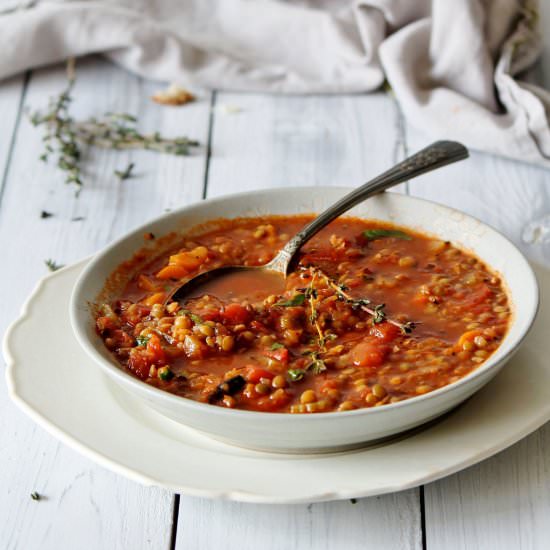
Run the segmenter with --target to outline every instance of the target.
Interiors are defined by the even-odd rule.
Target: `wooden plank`
[[[206,153],[187,158],[160,155],[148,152],[90,151],[86,160],[85,186],[79,198],[75,197],[74,190],[64,185],[64,176],[53,166],[38,161],[41,150],[41,133],[23,117],[18,129],[0,210],[0,242],[4,264],[3,285],[5,290],[0,313],[0,333],[16,315],[24,298],[46,270],[44,259],[51,258],[61,263],[70,263],[97,250],[122,233],[171,207],[202,198]],[[6,488],[5,498],[0,499],[0,547],[5,548],[168,548],[172,531],[173,495],[165,490],[144,487],[106,471],[62,445],[31,422],[9,402],[4,384],[0,384],[0,433],[4,434],[0,454],[0,486]],[[186,132],[203,141],[207,137],[210,106],[210,97],[181,109],[156,106],[148,98],[156,87],[104,61],[90,59],[79,64],[74,107],[76,117],[112,111],[124,111],[140,115],[144,127],[170,135]],[[35,72],[29,84],[25,104],[34,107],[44,105],[50,95],[58,94],[66,82],[62,67]],[[129,161],[135,161],[138,177],[120,183],[112,174],[115,169],[125,168]],[[46,498],[36,503],[29,496],[34,489]],[[40,219],[41,210],[53,212],[53,218]],[[79,216],[86,218],[80,221],[70,221]]]
[[[550,503],[550,427],[546,426],[506,451],[478,465],[425,487],[425,509],[427,548],[480,549],[545,548],[550,534],[550,527],[547,520]],[[469,160],[424,176],[409,183],[411,194],[440,202],[464,211],[487,222],[509,237],[532,259],[550,266],[550,244],[529,244],[524,241],[525,228],[533,220],[550,213],[550,173],[544,169],[474,152]],[[409,147],[413,151],[425,146],[429,140],[411,128],[407,128]]]
[[[387,168],[404,153],[398,135],[400,119],[392,100],[383,94],[334,97],[276,97],[264,95],[244,95],[220,93],[217,97],[212,137],[212,154],[206,193],[211,196],[245,190],[298,185],[357,185]],[[421,548],[421,523],[418,489],[381,497],[363,499],[353,506],[348,502],[340,502],[291,506],[264,506],[202,500],[181,496],[176,549],[210,548],[244,549],[261,548],[267,550],[294,548]],[[242,110],[233,114],[234,107]]]
[[[318,550],[344,548],[351,550],[379,549],[392,550],[421,549],[421,538],[417,492],[412,490],[378,497],[362,499],[353,504],[349,501],[303,505],[254,505],[238,503],[225,503],[193,498],[183,498],[180,504],[180,518],[176,549],[219,548],[226,550]]]
[[[16,127],[20,113],[26,81],[24,74],[16,77],[11,78],[0,83],[0,115],[2,118],[2,124],[0,128],[0,194],[3,185],[8,164],[8,159],[13,147],[13,141]]]
[[[263,95],[222,93],[218,96],[213,127],[212,159],[209,167],[208,196],[271,187],[323,185],[357,186],[391,166],[396,156],[402,154],[396,135],[400,119],[394,104],[382,93],[359,96],[295,96],[291,97]]]
[[[550,508],[550,426],[547,425],[511,448],[473,467],[425,487],[426,529],[428,548],[498,550],[514,549],[547,549],[550,535],[550,527],[548,523],[548,512]]]

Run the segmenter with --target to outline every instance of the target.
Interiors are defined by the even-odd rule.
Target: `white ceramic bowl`
[[[350,211],[350,215],[393,222],[442,238],[473,252],[501,275],[507,287],[513,308],[513,317],[509,332],[496,352],[476,370],[457,382],[427,394],[382,407],[350,411],[300,415],[233,410],[197,402],[173,395],[145,384],[124,371],[115,360],[96,333],[89,303],[93,303],[101,292],[107,278],[119,265],[144,246],[143,233],[152,232],[157,238],[175,231],[179,234],[198,224],[217,218],[319,212],[351,190],[337,187],[276,189],[239,194],[208,200],[171,212],[137,229],[109,246],[95,257],[83,271],[73,291],[70,309],[71,321],[77,340],[103,371],[124,389],[167,417],[219,439],[241,446],[272,451],[295,452],[318,452],[349,448],[382,439],[413,428],[434,419],[461,403],[488,382],[514,353],[530,328],[538,308],[538,289],[535,277],[528,263],[516,247],[494,229],[458,211],[430,202],[395,193],[386,193],[372,198]]]

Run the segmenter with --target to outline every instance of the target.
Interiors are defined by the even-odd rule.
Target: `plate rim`
[[[480,462],[509,447],[541,426],[550,419],[550,412],[543,411],[520,429],[482,451],[473,451],[469,457],[434,472],[417,476],[406,482],[398,482],[374,489],[359,489],[324,492],[313,492],[299,496],[272,495],[242,490],[212,489],[166,482],[159,477],[144,473],[126,465],[119,459],[112,458],[74,436],[67,433],[18,394],[14,374],[17,367],[17,361],[11,347],[12,336],[32,314],[32,306],[47,285],[53,281],[60,275],[75,270],[81,270],[90,259],[89,257],[48,275],[40,280],[22,306],[20,315],[8,328],[3,339],[3,353],[6,360],[6,378],[9,396],[20,409],[45,430],[72,449],[102,466],[127,478],[147,486],[155,486],[187,495],[232,501],[255,503],[292,504],[361,498],[406,490],[443,478]],[[275,456],[285,456],[275,453],[263,453]]]

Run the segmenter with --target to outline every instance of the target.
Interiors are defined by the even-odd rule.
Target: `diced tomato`
[[[369,332],[370,335],[375,337],[382,342],[387,343],[392,342],[400,333],[400,328],[388,322],[382,322],[384,323],[377,324],[372,327]]]
[[[206,310],[200,311],[200,315],[199,315],[203,320],[208,321],[219,321],[221,317],[220,311],[217,309],[211,308]]]
[[[280,362],[286,365],[289,360],[289,352],[287,348],[282,347],[274,350],[268,350],[264,351],[264,355]]]
[[[385,344],[381,344],[377,339],[369,338],[357,344],[351,351],[351,358],[354,365],[361,367],[377,367],[382,365],[388,353],[389,349]]]
[[[141,379],[146,379],[149,373],[151,364],[148,357],[144,352],[134,348],[130,352],[128,363],[128,368]]]
[[[249,311],[244,307],[237,303],[233,303],[226,306],[225,307],[222,312],[222,318],[226,321],[231,324],[244,324],[250,320],[251,315]]]
[[[267,370],[260,367],[250,365],[252,366],[248,367],[246,376],[245,377],[248,382],[255,384],[259,382],[261,378],[265,378],[272,379],[275,375],[275,374]]]
[[[104,332],[106,330],[111,330],[119,327],[120,323],[112,317],[100,317],[96,319],[96,324],[97,328],[100,332]]]
[[[147,342],[146,348],[148,356],[151,358],[151,363],[162,363],[166,361],[166,355],[162,347],[160,338],[157,334],[153,333],[149,338]]]

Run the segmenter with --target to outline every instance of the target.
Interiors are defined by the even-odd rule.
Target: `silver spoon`
[[[306,243],[323,228],[336,218],[362,201],[391,187],[425,173],[460,160],[466,159],[469,155],[468,150],[459,143],[451,141],[439,141],[434,143],[396,165],[392,168],[353,191],[328,208],[288,241],[270,262],[262,266],[225,266],[201,273],[191,279],[176,289],[168,300],[176,301],[181,304],[185,303],[192,291],[196,291],[198,287],[207,283],[211,283],[213,279],[239,272],[261,272],[281,275],[286,277],[293,260],[302,246]]]

